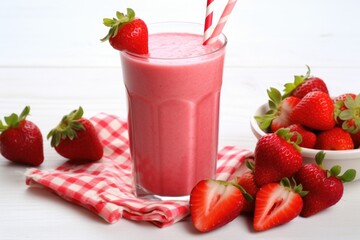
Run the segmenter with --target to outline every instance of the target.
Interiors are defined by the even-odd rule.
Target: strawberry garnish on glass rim
[[[144,21],[139,18],[135,18],[135,13],[133,9],[127,7],[127,15],[118,11],[116,13],[116,18],[104,18],[102,23],[106,26],[111,28],[108,33],[105,37],[100,40],[104,42],[108,40],[113,48],[122,51],[126,51],[137,54],[148,54],[148,30],[146,25]]]

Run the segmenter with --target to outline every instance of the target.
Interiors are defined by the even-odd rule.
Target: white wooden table
[[[50,129],[56,125],[63,115],[81,105],[88,117],[100,112],[106,112],[126,118],[126,105],[119,56],[108,44],[98,41],[108,32],[102,24],[102,17],[112,17],[117,9],[123,11],[128,7],[133,7],[146,22],[171,21],[203,22],[205,0],[197,1],[192,0],[172,1],[161,0],[145,1],[115,0],[102,1],[88,0],[79,1],[13,0],[0,2],[0,117],[21,111],[25,105],[31,105],[31,115],[28,119],[37,123],[45,136]],[[282,88],[283,84],[293,80],[293,75],[306,73],[305,64],[311,65],[313,73],[326,81],[332,95],[348,92],[360,93],[360,28],[359,1],[353,0],[336,1],[332,0],[292,0],[239,0],[224,30],[229,39],[221,103],[220,132],[220,146],[233,145],[244,148],[254,149],[256,141],[249,128],[249,120],[258,105],[267,100],[266,89],[271,86]],[[308,219],[298,218],[288,224],[260,233],[253,232],[249,218],[241,216],[222,228],[207,234],[198,234],[187,220],[166,228],[160,229],[146,222],[135,222],[123,219],[111,225],[84,209],[69,203],[42,189],[29,188],[25,185],[24,176],[25,167],[0,158],[0,240],[37,239],[88,239],[175,239],[244,239],[357,239],[360,234],[359,222],[360,208],[360,182],[347,184],[343,198],[336,206]],[[51,149],[48,141],[44,138],[45,162],[41,165],[42,169],[54,168],[65,161]],[[226,0],[215,0],[222,3]]]

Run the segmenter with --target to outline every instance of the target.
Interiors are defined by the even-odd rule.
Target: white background
[[[99,39],[106,35],[107,30],[102,24],[102,17],[113,17],[116,10],[125,11],[127,7],[132,7],[142,19],[149,23],[163,21],[177,21],[204,22],[206,0],[183,0],[179,1],[159,0],[125,0],[121,1],[69,0],[57,1],[35,0],[0,1],[0,117],[6,116],[13,112],[20,112],[26,104],[31,106],[31,115],[29,119],[37,123],[45,136],[50,129],[56,125],[63,115],[81,105],[89,117],[100,112],[115,114],[122,117],[126,117],[126,104],[118,53],[106,43],[101,43]],[[256,142],[249,127],[249,119],[258,106],[267,100],[266,89],[273,86],[281,89],[284,83],[292,81],[295,74],[306,74],[305,64],[311,65],[313,74],[325,79],[332,95],[348,92],[359,93],[360,55],[359,1],[353,0],[292,0],[239,0],[224,30],[229,40],[225,67],[221,106],[220,129],[220,146],[229,145],[254,149]],[[299,218],[283,226],[259,233],[252,232],[250,219],[242,216],[220,229],[207,234],[198,234],[187,220],[167,228],[160,229],[148,223],[140,223],[122,219],[117,223],[110,225],[88,211],[65,201],[41,189],[30,189],[25,185],[23,173],[27,167],[13,164],[0,157],[0,239],[175,239],[246,239],[357,239],[360,232],[358,225],[360,192],[359,182],[347,184],[343,198],[338,205],[309,219]],[[54,168],[65,161],[50,148],[48,141],[44,139],[45,161],[41,168]],[[216,17],[220,14],[224,0],[217,0]]]

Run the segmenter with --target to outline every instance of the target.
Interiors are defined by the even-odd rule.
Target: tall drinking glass
[[[227,41],[225,36],[221,35],[216,43],[208,46],[202,46],[202,34],[203,28],[201,24],[168,22],[148,25],[149,33],[149,55],[138,55],[127,52],[121,52],[122,71],[128,99],[128,114],[130,149],[133,163],[133,173],[137,197],[153,197],[163,199],[185,197],[189,195],[193,187],[201,180],[215,177],[218,141],[219,103],[222,81],[225,52]]]

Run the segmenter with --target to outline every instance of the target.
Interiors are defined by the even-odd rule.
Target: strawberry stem
[[[308,193],[308,191],[303,191],[303,189],[302,184],[297,184],[294,178],[292,178],[292,184],[290,181],[287,177],[283,178],[282,178],[280,182],[280,186],[281,184],[282,186],[290,191],[292,191],[299,194],[302,197],[306,196]]]
[[[255,168],[253,161],[249,160],[251,159],[246,159],[245,161],[246,167],[250,170],[252,171],[250,172],[253,172]]]
[[[340,119],[344,121],[342,125],[342,128],[352,134],[357,134],[360,130],[360,94],[353,99],[353,98],[349,96],[348,95],[344,101],[338,101],[335,105],[336,110],[334,114],[336,118],[338,116]],[[338,109],[343,105],[345,105],[346,109],[341,111]]]
[[[11,115],[3,117],[6,124],[5,126],[1,120],[0,121],[0,132],[4,132],[6,130],[10,128],[14,128],[18,127],[20,122],[26,119],[30,112],[30,106],[26,106],[20,114],[20,115],[13,113]]]
[[[106,27],[110,27],[110,29],[108,33],[105,37],[101,39],[102,42],[106,41],[113,37],[117,35],[118,31],[118,30],[123,24],[128,23],[134,20],[135,16],[135,12],[133,9],[129,8],[127,8],[127,15],[118,11],[116,13],[116,18],[105,18],[103,19],[103,23]]]
[[[271,88],[267,90],[267,94],[269,98],[268,103],[269,109],[270,110],[266,112],[266,114],[258,116],[255,116],[256,121],[258,122],[260,128],[264,131],[265,131],[270,127],[272,120],[276,117],[280,110],[281,104],[283,99],[281,94],[280,91],[275,88]]]
[[[47,138],[48,139],[52,138],[51,139],[51,146],[54,147],[58,146],[61,140],[61,139],[65,139],[68,138],[72,140],[77,137],[77,131],[81,131],[85,130],[84,126],[79,121],[82,117],[84,112],[82,107],[81,106],[76,110],[74,110],[67,115],[63,116],[63,117],[60,123],[53,129],[48,133]]]
[[[301,147],[299,145],[302,141],[302,136],[297,132],[291,132],[289,128],[280,128],[274,133],[276,134],[282,138],[286,141],[294,146],[297,150],[297,151],[301,152]],[[291,139],[294,134],[297,136],[296,139],[296,141],[292,141]]]
[[[305,81],[310,78],[311,70],[309,66],[307,65],[306,64],[307,70],[307,71],[305,75],[295,75],[294,78],[294,82],[290,83],[286,83],[284,86],[284,93],[283,98],[290,96],[292,91],[293,91],[301,84]]]
[[[341,166],[337,165],[333,166],[330,170],[325,169],[323,166],[323,161],[325,157],[325,153],[324,151],[320,151],[316,154],[315,159],[316,163],[319,167],[325,171],[326,171],[327,177],[333,176],[339,179],[343,182],[350,182],[354,180],[356,176],[356,170],[354,169],[350,169],[346,170],[343,174],[339,176],[339,175],[341,172]]]

